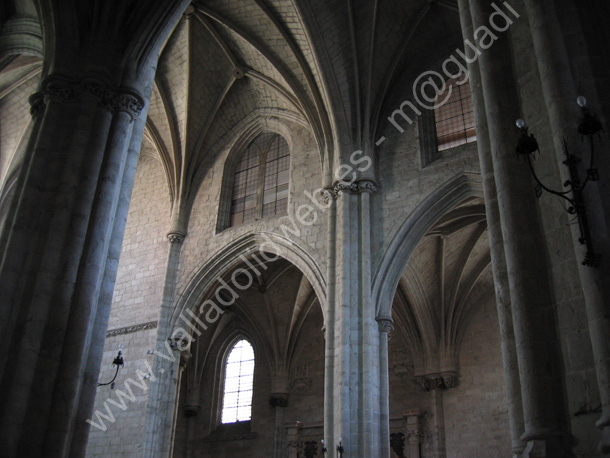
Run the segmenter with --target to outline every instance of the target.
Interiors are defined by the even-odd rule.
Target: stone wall
[[[87,457],[105,458],[109,456],[126,458],[140,455],[144,434],[148,388],[154,380],[138,378],[137,370],[148,374],[147,363],[152,365],[153,355],[148,353],[154,349],[157,330],[168,242],[166,238],[169,222],[169,202],[166,182],[160,161],[150,154],[145,142],[139,160],[117,278],[99,382],[104,383],[111,380],[115,372],[112,362],[117,354],[119,343],[124,345],[123,353],[125,365],[119,372],[114,390],[109,385],[98,388],[92,421],[101,424],[95,410],[109,416],[106,404],[117,421],[102,419],[108,430],[104,431],[91,425]],[[119,390],[131,397],[128,387],[132,389],[135,400],[125,399],[121,402]],[[147,388],[134,385],[131,380]],[[117,402],[119,406],[112,404],[109,400]]]
[[[480,308],[467,329],[461,348],[459,361],[460,373],[460,382],[458,386],[443,393],[445,423],[447,458],[472,458],[511,457],[507,402],[504,386],[504,377],[501,359],[499,330],[494,301],[489,301]]]

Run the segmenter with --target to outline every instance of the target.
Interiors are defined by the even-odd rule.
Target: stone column
[[[583,162],[578,166],[580,175],[584,179],[588,165],[588,144],[580,141],[577,129],[581,114],[576,104],[577,93],[576,86],[571,70],[571,61],[567,53],[554,2],[542,2],[526,0],[525,3],[533,40],[545,102],[552,132],[558,165],[563,181],[570,179],[568,169],[563,163],[565,156],[563,149],[564,138],[572,153],[582,153]],[[602,416],[595,425],[604,432],[599,449],[604,453],[610,453],[610,314],[608,308],[610,301],[610,261],[607,256],[610,252],[609,226],[607,218],[610,211],[610,204],[607,197],[608,183],[589,182],[583,195],[594,249],[599,256],[592,268],[579,263],[579,275],[584,295],[596,372],[602,407]],[[579,262],[584,258],[584,249],[579,241],[580,233],[577,225],[572,225],[572,237]],[[608,173],[602,173],[602,180],[608,180]]]
[[[171,457],[173,445],[171,439],[176,407],[175,400],[180,388],[178,373],[179,353],[189,348],[190,342],[181,342],[179,337],[184,337],[183,333],[173,334],[174,330],[171,320],[174,307],[174,293],[179,264],[181,247],[184,240],[186,231],[177,229],[172,224],[172,230],[168,233],[169,249],[157,336],[155,355],[155,359],[153,363],[153,373],[158,374],[158,380],[151,387],[146,412],[146,426],[143,450],[144,456],[152,458]],[[168,346],[171,347],[172,352],[168,351]]]
[[[3,338],[8,339],[3,366],[16,369],[3,372],[2,390],[6,397],[2,414],[2,433],[9,451],[21,447],[21,454],[35,456],[43,441],[49,446],[48,457],[69,455],[71,430],[74,426],[90,345],[88,340],[94,325],[119,198],[133,122],[144,106],[144,99],[135,92],[128,94],[97,78],[75,79],[54,75],[43,80],[41,91],[32,98],[34,116],[39,116],[37,138],[26,158],[20,180],[21,194],[15,203],[13,220],[4,226],[5,251],[1,269],[0,297],[10,315],[2,323]],[[41,434],[17,444],[26,416],[50,435],[46,440]],[[54,421],[44,426],[48,418],[64,418],[66,423]],[[127,98],[132,102],[118,105],[120,112],[112,105]],[[106,100],[99,97],[105,90],[111,94]],[[22,330],[18,336],[13,333],[18,326]]]
[[[389,362],[388,345],[393,327],[393,320],[389,317],[378,317],[377,320],[379,327],[379,369],[380,385],[379,389],[380,421],[380,452],[381,456],[389,456],[390,454],[389,392]]]
[[[180,388],[182,383],[182,379],[189,360],[192,356],[192,353],[189,351],[182,351],[180,354],[180,359],[179,364],[178,375],[176,383],[177,388],[175,392],[174,403],[174,414],[171,427],[170,438],[169,442],[170,444],[170,457],[174,455],[174,450],[176,429],[178,417],[180,411],[178,408],[180,401]]]
[[[423,437],[423,430],[421,426],[421,421],[420,421],[424,414],[423,410],[417,409],[413,409],[402,413],[406,421],[406,431],[407,453],[407,458],[420,458],[421,455],[420,450]]]
[[[525,445],[521,438],[524,431],[523,412],[518,364],[512,318],[510,299],[510,293],[498,203],[484,99],[478,60],[469,64],[469,79],[473,102],[477,133],[477,143],[482,179],[491,256],[498,317],[500,330],[501,346],[510,424],[511,428],[511,437],[513,456],[519,456],[523,452]],[[458,0],[462,30],[464,39],[472,41],[474,32],[468,0]]]
[[[101,289],[97,314],[95,323],[107,323],[109,319],[114,289],[114,283],[117,273],[122,246],[122,241],[127,219],[132,190],[132,183],[134,182],[142,138],[146,122],[146,117],[143,112],[135,122],[127,159],[120,193],[118,209],[114,222],[114,227],[109,249],[104,276]],[[92,342],[98,342],[102,349],[100,352],[90,352],[84,377],[84,382],[86,386],[96,385],[99,377],[99,370],[103,353],[103,348],[106,336],[106,330],[104,326],[96,326],[91,337]],[[78,422],[75,426],[74,437],[79,439],[74,441],[70,456],[85,456],[89,426],[86,422]],[[81,390],[80,411],[77,415],[81,418],[88,417],[94,407],[96,392],[87,390]]]
[[[516,156],[514,120],[519,117],[518,95],[513,77],[512,59],[507,35],[499,35],[499,39],[488,49],[484,50],[479,58],[483,91],[485,102],[502,232],[504,242],[522,394],[525,425],[522,441],[537,441],[546,450],[547,456],[562,457],[568,453],[569,446],[565,445],[565,425],[558,337],[556,333],[551,288],[547,279],[546,255],[542,241],[544,237],[538,217],[534,195],[531,191],[531,179],[527,170]],[[489,17],[493,11],[488,0],[470,0],[473,27],[489,26]]]
[[[45,73],[37,94],[31,97],[33,125],[12,201],[0,234],[0,310],[0,335],[3,350],[0,357],[0,441],[7,456],[79,457],[83,455],[88,431],[83,425],[90,414],[104,341],[103,329],[107,326],[110,293],[114,283],[117,244],[123,237],[124,217],[133,180],[133,157],[139,151],[140,127],[135,128],[138,115],[145,115],[159,50],[178,18],[185,1],[138,1],[128,3],[110,0],[102,5],[85,2],[73,3],[69,12],[60,1],[41,2],[38,9],[45,40]]]
[[[432,427],[432,443],[436,458],[446,458],[446,452],[445,428],[444,419],[444,409],[443,390],[439,388],[435,388],[430,391],[432,398],[432,418],[433,422]],[[438,385],[440,379],[437,379],[432,382]]]
[[[200,435],[200,431],[197,425],[197,418],[196,418],[201,410],[201,401],[200,386],[198,384],[187,391],[186,402],[184,407],[184,411],[187,418],[187,432],[186,457],[191,458],[196,454],[198,447],[195,442]]]
[[[334,329],[333,378],[332,397],[326,397],[327,409],[332,405],[333,413],[332,424],[326,426],[329,453],[329,457],[336,457],[336,447],[341,437],[346,456],[357,456],[361,458],[379,458],[382,450],[380,439],[380,411],[379,386],[381,381],[379,371],[379,334],[375,320],[375,308],[370,299],[370,222],[369,193],[376,191],[376,185],[369,179],[351,183],[339,183],[334,187],[338,195],[337,201],[336,234],[334,267],[336,280],[334,302]],[[389,454],[389,446],[382,449]]]
[[[330,451],[334,432],[334,421],[335,417],[334,406],[334,390],[335,380],[334,375],[335,353],[335,333],[336,311],[335,302],[336,270],[335,266],[336,260],[336,237],[337,215],[337,206],[335,201],[336,195],[333,189],[326,189],[325,197],[328,199],[327,203],[332,202],[329,208],[328,213],[327,247],[328,253],[327,257],[328,275],[328,294],[325,317],[325,323],[322,330],[325,338],[325,359],[324,382],[324,440],[329,451],[328,458],[332,456]]]

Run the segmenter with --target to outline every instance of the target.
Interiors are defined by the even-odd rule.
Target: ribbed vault
[[[458,359],[461,342],[471,318],[478,309],[493,297],[493,281],[491,273],[489,245],[484,207],[480,198],[472,198],[450,211],[440,218],[419,243],[402,275],[395,298],[392,312],[398,332],[412,352],[414,359],[416,376],[447,373],[459,373]]]

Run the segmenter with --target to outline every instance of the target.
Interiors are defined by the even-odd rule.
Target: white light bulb
[[[342,443],[342,439],[340,436],[339,440],[340,444]]]
[[[588,103],[587,99],[583,96],[582,95],[577,97],[577,104],[582,108],[586,108]]]
[[[119,347],[119,351],[121,351],[121,353],[124,348],[124,344],[120,343],[118,349]]]
[[[527,126],[526,122],[522,119],[518,119],[516,122],[516,126],[520,129],[526,128]]]
[[[324,440],[322,438],[321,443],[323,447],[325,444]]]

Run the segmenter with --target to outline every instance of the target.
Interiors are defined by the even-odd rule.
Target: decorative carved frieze
[[[41,91],[32,95],[29,100],[31,107],[30,111],[33,117],[43,113],[46,106],[46,100],[54,98],[66,103],[72,103],[80,101],[84,97],[92,97],[97,100],[99,105],[113,112],[126,112],[133,120],[138,117],[144,107],[144,100],[137,92],[112,85],[95,76],[88,76],[79,80],[65,77],[60,75],[50,75],[44,79],[41,85]]]
[[[157,327],[158,321],[153,321],[151,322],[143,323],[116,329],[108,330],[106,334],[106,338],[121,335],[132,333],[145,330],[153,329]]]

